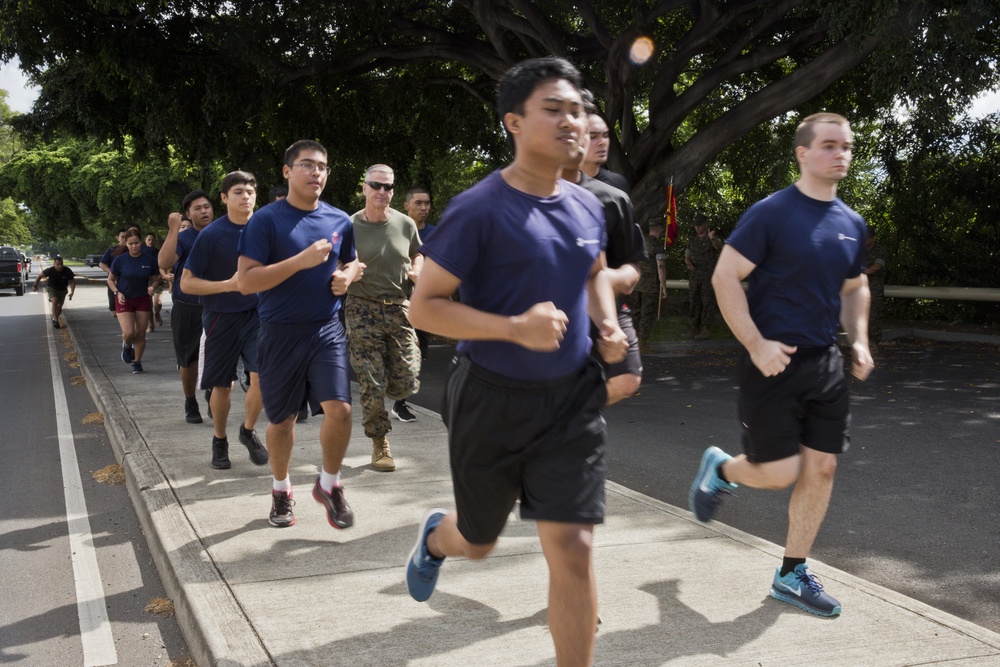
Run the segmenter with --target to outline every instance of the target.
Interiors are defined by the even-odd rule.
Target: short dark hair
[[[524,114],[524,103],[542,83],[552,80],[566,80],[578,90],[582,89],[582,78],[577,68],[564,58],[550,56],[522,61],[509,69],[497,87],[497,110],[501,119],[509,112]]]
[[[595,114],[599,114],[599,110],[596,103],[593,93],[587,89],[581,89],[580,93],[583,100],[584,110],[587,115]]]
[[[209,196],[204,190],[198,189],[190,192],[183,198],[181,207],[182,211],[186,213],[193,202],[201,198],[205,198],[211,201]]]
[[[257,183],[253,174],[249,172],[237,170],[229,173],[223,178],[220,187],[220,192],[228,195],[229,190],[236,185],[249,185],[256,188]]]
[[[289,192],[288,186],[284,184],[277,184],[270,189],[268,197],[268,202],[274,202],[281,198],[287,197]]]
[[[323,145],[316,141],[312,140],[298,140],[287,148],[284,154],[284,165],[291,166],[301,153],[305,151],[318,151],[328,156],[328,151]]]
[[[62,256],[60,255],[55,255],[53,258],[53,262],[62,262],[63,260]]]
[[[809,116],[802,121],[798,126],[795,133],[795,148],[802,146],[807,148],[811,146],[812,142],[815,137],[815,126],[820,123],[830,123],[842,126],[850,129],[850,124],[846,117],[839,114],[828,112],[821,112]]]
[[[404,201],[406,202],[410,202],[413,196],[417,194],[426,194],[430,197],[430,193],[427,188],[420,186],[415,186],[407,190]]]

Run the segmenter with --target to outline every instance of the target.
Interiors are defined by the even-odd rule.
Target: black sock
[[[717,475],[723,482],[730,483],[728,479],[725,476],[723,470],[723,465],[721,462],[717,467]]]
[[[797,566],[806,562],[806,558],[796,558],[784,557],[783,560],[779,576],[783,577],[793,570]]]

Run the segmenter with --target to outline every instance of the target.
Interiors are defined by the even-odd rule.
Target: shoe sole
[[[325,508],[328,522],[331,526],[339,530],[342,530],[353,526],[353,518],[350,524],[343,526],[336,524],[331,518],[330,512],[326,501],[319,491],[318,485],[314,485],[312,493],[313,498]]]
[[[216,462],[212,462],[211,465],[212,468],[222,470],[231,468],[231,462],[228,461],[224,464],[219,463],[218,465]]]
[[[417,598],[410,589],[409,582],[409,574],[410,566],[423,543],[425,538],[426,525],[432,516],[438,513],[447,514],[447,510],[440,508],[434,508],[427,511],[422,519],[419,527],[417,540],[410,552],[407,560],[406,571],[407,587],[410,594],[413,599],[419,602],[423,602],[430,598],[436,588],[436,579],[428,596],[422,599]]]
[[[279,528],[284,528],[292,526],[295,524],[295,519],[293,515],[291,519],[288,523],[278,523],[269,518],[268,522],[271,526]]]
[[[187,417],[185,418],[187,423],[192,424],[199,424],[203,423],[203,419],[199,416],[197,417]]]
[[[815,608],[808,605],[799,598],[792,596],[786,595],[778,591],[772,586],[769,592],[770,597],[790,604],[815,615],[826,617],[838,616],[841,612],[840,604],[830,611],[826,611]]]
[[[391,472],[395,471],[396,467],[394,463],[388,464],[384,464],[372,462],[373,469],[378,472]]]
[[[391,411],[392,416],[399,421],[404,423],[408,423],[416,421],[416,417],[415,416],[408,419],[402,417],[394,411]]]

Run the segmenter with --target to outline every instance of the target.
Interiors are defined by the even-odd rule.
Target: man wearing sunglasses
[[[424,259],[419,253],[420,239],[414,219],[390,207],[394,186],[394,171],[386,165],[376,164],[366,170],[362,189],[366,206],[352,216],[355,243],[359,261],[366,266],[362,278],[349,286],[345,310],[351,365],[359,379],[365,436],[373,440],[372,465],[376,471],[389,472],[396,469],[387,438],[391,428],[384,398],[401,401],[419,390],[420,353],[416,334],[408,319],[408,280],[417,283]],[[413,421],[415,417],[404,404],[393,407],[393,414],[402,421]]]

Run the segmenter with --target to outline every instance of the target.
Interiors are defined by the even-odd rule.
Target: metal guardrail
[[[958,300],[1000,302],[1000,288],[937,287],[925,286],[902,286],[886,285],[885,290],[885,297],[939,300]],[[666,289],[689,289],[689,280],[665,280]]]

